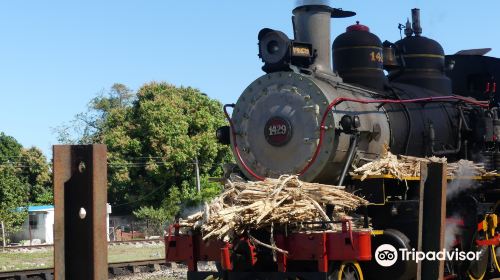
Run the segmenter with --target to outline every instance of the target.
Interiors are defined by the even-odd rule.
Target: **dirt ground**
[[[179,264],[174,264],[173,267],[168,268],[164,270],[151,273],[145,273],[133,274],[115,277],[111,278],[114,280],[144,280],[142,279],[149,280],[175,280],[186,279],[187,273],[187,266]],[[215,271],[217,266],[212,262],[198,262],[198,268],[203,271]]]

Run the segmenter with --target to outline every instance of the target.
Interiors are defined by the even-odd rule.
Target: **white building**
[[[28,241],[38,239],[43,243],[52,244],[53,242],[54,209],[54,205],[46,205],[42,206],[28,206],[28,217],[25,221],[20,231],[12,235],[11,242],[19,242],[23,240],[27,240]]]

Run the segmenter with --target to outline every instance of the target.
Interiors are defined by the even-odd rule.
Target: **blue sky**
[[[148,81],[165,81],[178,85],[192,86],[225,103],[234,102],[245,87],[261,74],[261,63],[257,56],[257,32],[264,27],[280,29],[292,37],[290,18],[295,1],[273,0],[232,1],[228,0],[208,1],[130,0],[82,1],[68,1],[6,0],[0,2],[0,93],[2,97],[0,116],[0,130],[16,138],[25,146],[39,146],[50,159],[51,146],[57,141],[52,128],[71,120],[75,114],[84,111],[89,100],[116,82],[125,84],[135,90]],[[500,39],[497,20],[500,4],[498,0],[477,1],[475,7],[468,1],[385,0],[381,1],[334,1],[335,7],[356,11],[358,15],[352,18],[334,20],[332,24],[333,36],[338,35],[357,20],[366,25],[383,40],[395,41],[399,39],[398,23],[404,23],[414,7],[422,8],[423,35],[439,40],[447,53],[469,48],[491,47],[495,49],[488,55],[500,56]]]

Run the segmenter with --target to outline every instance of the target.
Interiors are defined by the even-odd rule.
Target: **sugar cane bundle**
[[[205,209],[188,217],[181,225],[197,227],[201,229],[205,239],[213,237],[228,240],[236,235],[240,235],[249,229],[256,229],[269,228],[280,225],[290,225],[289,230],[293,230],[293,225],[313,221],[331,221],[325,212],[325,205],[334,205],[334,214],[337,219],[346,216],[346,212],[367,204],[366,200],[344,191],[342,187],[300,181],[297,176],[284,175],[277,179],[269,179],[257,182],[248,182],[241,180],[228,180],[222,194],[217,197],[210,203],[205,205]]]
[[[485,168],[484,163],[478,163],[471,161],[462,159],[457,162],[447,164],[447,170],[448,176],[496,176],[498,172],[494,171],[487,171]]]
[[[436,157],[421,158],[417,157],[400,155],[399,157],[387,151],[380,158],[355,169],[351,174],[361,176],[360,180],[363,180],[370,176],[377,175],[391,175],[401,180],[408,177],[420,177],[420,166],[422,162],[426,163],[435,162],[446,163],[448,159]],[[483,163],[474,163],[474,162],[463,159],[457,162],[447,164],[447,175],[452,177],[461,176],[492,176],[496,175],[496,171],[486,171]]]

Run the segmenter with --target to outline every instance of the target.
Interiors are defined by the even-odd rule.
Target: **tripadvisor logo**
[[[375,259],[378,264],[384,267],[388,267],[394,265],[396,262],[398,258],[398,253],[395,247],[389,244],[384,244],[379,246],[376,250],[375,255]]]
[[[413,261],[417,263],[424,260],[431,261],[441,261],[445,260],[450,261],[476,261],[480,259],[481,252],[471,252],[460,251],[457,249],[449,251],[445,249],[437,252],[431,251],[427,252],[415,251],[415,249],[409,250],[405,248],[399,248],[399,253],[395,247],[389,244],[382,244],[376,249],[375,254],[375,259],[378,264],[384,267],[388,267],[394,265],[399,259],[403,261]]]

